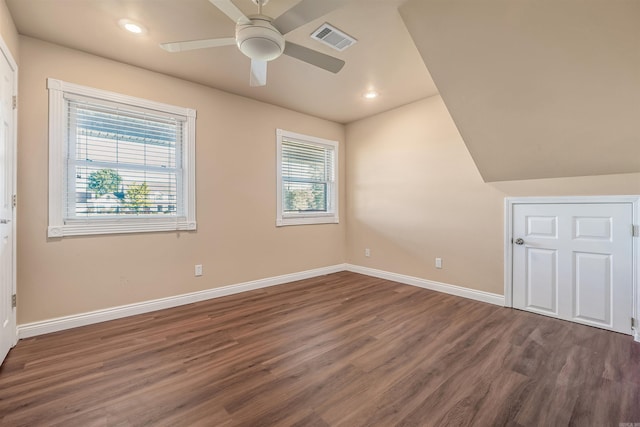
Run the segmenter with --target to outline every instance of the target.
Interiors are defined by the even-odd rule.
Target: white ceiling
[[[437,93],[436,88],[397,10],[404,0],[352,0],[345,6],[286,35],[287,40],[345,60],[347,64],[337,75],[285,56],[269,63],[267,87],[249,87],[249,59],[232,46],[178,53],[167,53],[157,45],[164,42],[234,36],[234,23],[207,0],[6,0],[19,34],[28,36],[184,79],[341,123],[351,122]],[[309,35],[324,22],[328,22],[357,39],[358,43],[342,53],[311,39]],[[300,0],[270,0],[262,12],[275,18]],[[117,23],[124,17],[141,23],[149,30],[145,35],[135,36],[121,29]],[[257,7],[249,0],[233,0],[246,15],[257,14]],[[376,89],[381,96],[374,100],[366,100],[361,96],[367,89]]]

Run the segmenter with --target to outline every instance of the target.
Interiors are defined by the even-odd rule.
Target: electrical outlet
[[[442,258],[435,258],[435,267],[439,269],[443,268],[442,267]]]
[[[195,276],[202,276],[203,274],[203,268],[201,264],[197,264],[196,266],[195,264]]]
[[[370,257],[371,255],[370,249],[369,248],[365,248],[365,257]]]

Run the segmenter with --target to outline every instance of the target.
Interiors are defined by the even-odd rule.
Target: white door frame
[[[18,108],[13,108],[13,126],[12,145],[13,157],[12,161],[13,165],[12,178],[12,194],[17,194],[17,132],[18,118],[17,114]],[[17,207],[12,208],[12,231],[13,235],[12,284],[12,293],[16,295],[17,273],[17,228],[16,223],[17,211]],[[17,100],[18,92],[18,66],[10,50],[6,44],[2,36],[0,34],[0,54],[5,57],[14,73],[13,90],[13,95]],[[14,334],[13,347],[17,343],[18,339],[16,317],[16,308],[12,313],[12,318]]]
[[[512,242],[513,218],[513,211],[514,205],[521,204],[571,204],[594,203],[628,203],[632,205],[633,215],[633,224],[637,227],[640,222],[640,196],[630,195],[622,195],[618,196],[570,196],[548,197],[505,197],[504,262],[504,296],[506,307],[513,307],[513,246]],[[640,328],[638,322],[640,311],[640,299],[638,273],[638,267],[640,263],[639,238],[635,236],[632,240],[633,261],[632,274],[633,300],[633,316],[635,325],[634,332],[635,341],[640,342]],[[629,233],[633,233],[630,225]]]

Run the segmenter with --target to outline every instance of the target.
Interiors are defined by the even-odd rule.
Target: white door
[[[549,316],[624,333],[631,334],[631,320],[633,313],[633,238],[632,233],[633,207],[631,203],[570,203],[564,204],[513,204],[513,307]]]
[[[0,363],[2,363],[10,348],[15,344],[16,338],[15,311],[12,306],[12,296],[14,292],[14,218],[13,206],[14,172],[14,115],[13,111],[14,79],[14,68],[4,54],[0,48]]]

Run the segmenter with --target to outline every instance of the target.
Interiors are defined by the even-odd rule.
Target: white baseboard
[[[310,278],[343,271],[348,271],[389,280],[488,303],[504,306],[505,300],[502,295],[495,294],[404,275],[350,264],[339,264],[326,267],[262,279],[164,298],[141,302],[41,321],[17,325],[17,334],[19,339],[26,338],[121,318],[179,306],[206,300]]]
[[[210,299],[217,298],[238,293],[282,284],[338,272],[346,270],[345,263],[326,267],[262,279],[190,293],[99,310],[24,324],[17,325],[17,334],[19,339],[27,338],[35,336],[126,317],[179,306]]]
[[[501,306],[505,306],[505,299],[503,295],[496,294],[448,284],[428,280],[410,276],[350,264],[346,264],[346,270],[353,272],[406,284],[453,295],[475,300]]]

